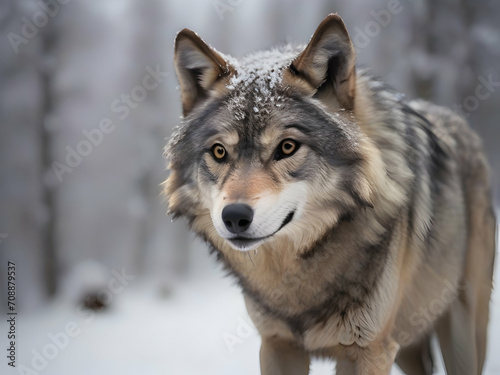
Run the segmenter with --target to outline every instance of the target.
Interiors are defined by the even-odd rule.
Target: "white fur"
[[[240,247],[234,246],[229,240],[228,243],[237,250],[246,251],[255,249],[277,232],[285,219],[290,212],[295,212],[292,222],[288,223],[286,227],[290,226],[301,217],[303,208],[307,200],[307,186],[306,182],[297,182],[288,185],[286,189],[276,195],[269,192],[262,193],[256,203],[246,202],[228,202],[223,199],[224,193],[219,194],[214,200],[214,207],[210,210],[212,221],[219,235],[226,240],[237,237],[236,235],[227,230],[222,219],[222,211],[227,204],[236,203],[245,203],[250,205],[254,211],[254,215],[253,220],[250,226],[242,235],[248,238],[263,239],[249,247]]]

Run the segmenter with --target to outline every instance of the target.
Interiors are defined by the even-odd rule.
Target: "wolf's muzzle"
[[[245,204],[239,204],[231,204],[225,207],[222,212],[222,219],[228,231],[235,234],[238,234],[243,232],[249,228],[252,221],[254,213],[252,208]]]

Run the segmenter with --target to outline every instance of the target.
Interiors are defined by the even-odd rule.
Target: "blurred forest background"
[[[500,172],[500,2],[495,0],[319,0],[315,1],[215,0],[206,1],[130,0],[0,0],[0,286],[1,311],[6,307],[6,263],[13,260],[18,266],[18,309],[32,312],[61,294],[74,299],[87,286],[107,280],[110,270],[126,270],[159,291],[168,293],[181,281],[195,276],[207,251],[200,242],[195,242],[182,221],[172,223],[160,194],[160,184],[168,175],[162,153],[166,140],[179,120],[181,109],[173,63],[173,41],[177,31],[185,27],[193,29],[218,50],[237,56],[288,41],[306,43],[318,24],[328,13],[337,12],[344,18],[358,52],[358,64],[372,68],[374,73],[411,98],[422,97],[462,112],[483,139],[493,171],[495,185],[499,187]]]

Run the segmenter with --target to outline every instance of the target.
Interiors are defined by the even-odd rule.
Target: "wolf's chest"
[[[282,290],[266,297],[247,294],[247,300],[252,301],[248,311],[257,326],[272,326],[273,334],[285,337],[291,337],[300,342],[309,350],[317,350],[342,345],[349,345],[356,344],[363,347],[375,338],[382,328],[385,318],[384,313],[373,303],[373,295],[368,294],[364,296],[350,294],[343,290],[330,291],[330,294],[317,291],[315,296],[297,298],[297,290],[288,288],[284,294]]]
[[[334,347],[338,345],[350,345],[354,344],[363,347],[375,340],[387,323],[389,317],[393,312],[397,289],[396,274],[385,268],[380,272],[378,282],[371,286],[364,283],[364,278],[356,280],[339,277],[324,283],[310,277],[306,283],[295,275],[285,278],[288,283],[281,283],[269,292],[261,293],[244,288],[246,294],[252,302],[249,312],[257,326],[261,325],[269,334],[288,337],[301,342],[305,348],[311,351]],[[252,313],[257,310],[258,315],[257,322]]]

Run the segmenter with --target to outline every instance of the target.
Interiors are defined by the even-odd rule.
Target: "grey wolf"
[[[193,231],[203,238],[241,285],[247,308],[262,338],[260,356],[261,374],[307,374],[311,356],[335,358],[337,375],[388,374],[395,361],[408,374],[431,374],[433,365],[429,339],[437,334],[448,373],[455,375],[481,374],[485,356],[495,243],[495,220],[491,203],[489,171],[480,140],[463,118],[447,109],[419,100],[408,100],[366,72],[356,69],[355,52],[345,25],[339,15],[331,14],[320,24],[306,47],[288,45],[237,59],[218,52],[188,28],[178,33],[175,43],[175,66],[179,81],[184,118],[165,149],[171,172],[163,187],[172,216],[186,218]]]

